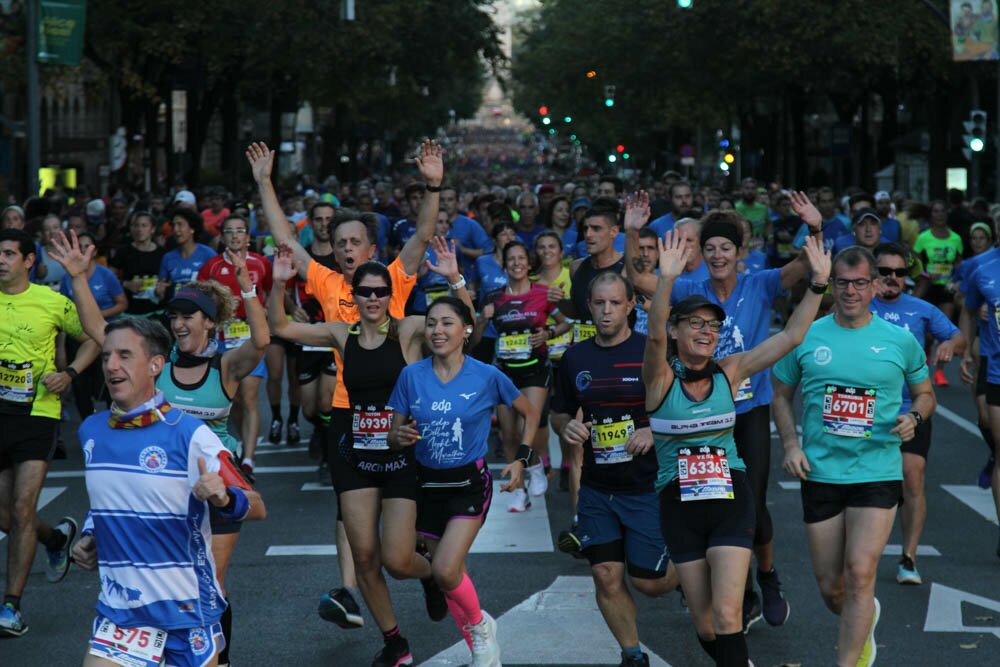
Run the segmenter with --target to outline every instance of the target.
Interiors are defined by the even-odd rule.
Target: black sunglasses
[[[354,289],[354,295],[363,297],[364,298],[383,298],[391,295],[391,288],[387,286],[359,286]]]
[[[900,278],[905,278],[908,274],[908,270],[905,268],[900,268],[878,267],[878,271],[879,275],[886,277],[893,275]]]

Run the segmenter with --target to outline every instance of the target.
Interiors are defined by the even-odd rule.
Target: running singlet
[[[432,358],[426,358],[404,368],[389,400],[389,406],[401,415],[414,417],[421,438],[415,445],[416,460],[423,466],[436,469],[457,468],[486,457],[491,414],[495,405],[502,404],[510,407],[520,394],[510,379],[498,369],[466,356],[461,370],[452,380],[443,384],[432,369]]]
[[[930,276],[933,283],[939,285],[947,285],[953,274],[956,262],[961,258],[963,251],[962,239],[956,232],[949,230],[946,238],[942,239],[934,235],[931,229],[927,229],[918,236],[913,248],[914,252],[923,256],[927,272]]]
[[[810,481],[838,484],[902,480],[902,463],[899,436],[889,432],[894,428],[902,399],[902,386],[920,383],[929,376],[922,344],[903,329],[874,316],[868,325],[857,329],[840,328],[831,314],[812,324],[803,342],[774,366],[775,378],[790,386],[802,385],[802,447],[812,470],[806,475]]]
[[[720,302],[707,279],[700,282],[681,280],[675,282],[671,295],[671,302],[674,303],[692,294],[703,296],[723,308],[726,314],[726,319],[719,334],[715,357],[720,359],[733,354],[751,350],[769,337],[770,311],[774,300],[783,293],[781,285],[781,270],[775,269],[738,275],[735,289],[726,302]],[[765,370],[756,374],[741,384],[736,397],[736,412],[741,415],[756,407],[770,404],[773,397],[769,371]]]
[[[633,331],[627,340],[612,347],[599,347],[593,338],[574,345],[564,355],[557,373],[551,412],[573,416],[582,408],[584,422],[591,422],[591,439],[584,443],[584,453],[580,484],[605,492],[635,495],[652,492],[657,470],[656,454],[651,450],[645,454],[633,456],[625,451],[624,446],[632,432],[650,425],[644,407],[645,388],[640,375],[646,337]]]
[[[695,482],[690,486],[699,486],[698,480],[716,480],[728,478],[730,470],[745,470],[745,465],[737,453],[733,433],[736,417],[735,407],[729,381],[725,373],[720,370],[712,374],[712,387],[707,397],[700,401],[694,400],[676,377],[659,406],[649,415],[650,425],[654,434],[655,450],[659,468],[656,483],[656,491],[660,491],[674,480],[680,478],[682,499],[686,501],[685,492],[686,482]],[[729,493],[733,492],[730,478]],[[712,487],[711,483],[704,483],[705,487]],[[702,494],[708,496],[708,488]]]
[[[159,300],[155,293],[159,271],[165,251],[157,245],[154,250],[142,251],[135,248],[131,243],[114,255],[111,265],[120,271],[123,282],[135,280],[139,282],[139,290],[134,292],[125,289],[129,304],[125,312],[131,315],[147,315],[157,311],[159,307]]]
[[[43,285],[30,284],[26,290],[17,294],[0,294],[0,414],[37,416],[60,419],[61,401],[59,395],[50,393],[41,381],[46,374],[56,372],[55,360],[57,332],[61,331],[74,338],[82,336],[83,332],[75,304],[64,296]]]
[[[218,587],[212,549],[208,502],[196,500],[191,490],[200,477],[198,459],[203,457],[208,471],[219,472],[222,445],[209,428],[199,420],[176,409],[163,412],[165,420],[138,429],[109,427],[109,410],[88,417],[78,430],[86,465],[85,478],[91,506],[82,533],[92,533],[96,539],[101,590],[97,606],[97,612],[125,628],[145,626],[166,630],[208,626],[218,622],[227,605]]]
[[[228,432],[228,421],[232,406],[232,399],[227,395],[222,383],[221,363],[223,354],[218,352],[210,361],[205,374],[200,381],[190,384],[180,383],[173,375],[174,366],[172,362],[167,364],[157,379],[156,386],[158,391],[163,393],[166,401],[176,408],[203,421],[221,441],[229,451],[235,454],[239,447],[239,441]]]
[[[532,349],[529,339],[530,334],[545,328],[549,315],[557,311],[555,304],[548,301],[548,287],[543,285],[532,284],[527,292],[515,296],[505,290],[496,292],[489,297],[494,306],[494,313],[492,320],[499,334],[496,344],[496,359],[503,363],[517,363],[532,360],[537,362],[547,359],[547,347],[545,343]]]
[[[176,288],[183,284],[194,280],[202,266],[217,254],[210,247],[197,243],[191,256],[185,258],[182,254],[180,247],[170,251],[163,256],[159,272],[159,278],[164,281],[170,281]]]
[[[870,305],[871,311],[881,318],[910,332],[918,342],[923,343],[928,332],[936,341],[943,342],[953,337],[959,330],[938,308],[923,300],[902,293],[895,302],[883,301],[877,298],[873,299]],[[903,392],[903,399],[899,414],[909,413],[912,404],[908,386],[904,385]]]
[[[413,460],[413,448],[405,448],[402,452],[389,450],[387,437],[394,413],[388,405],[392,389],[406,365],[399,341],[387,336],[379,348],[365,349],[359,343],[359,335],[349,334],[345,344],[345,367],[343,377],[352,406],[352,428],[347,441],[351,443],[354,460],[381,464],[381,469],[399,470]]]
[[[309,263],[307,275],[306,293],[315,296],[320,303],[327,322],[344,322],[351,324],[358,322],[360,318],[353,296],[353,289],[342,273],[329,269],[314,261]],[[416,276],[410,276],[406,274],[402,261],[398,257],[387,267],[391,278],[392,290],[389,305],[389,316],[401,320],[405,314],[405,306],[416,280]],[[337,378],[332,407],[348,409],[351,407],[343,381],[343,365],[338,352],[334,351],[337,370]]]
[[[986,322],[979,321],[980,347],[981,355],[988,357],[988,370],[987,381],[991,384],[1000,384],[1000,283],[1000,259],[980,264],[967,282],[966,293],[966,306],[975,313],[984,303],[988,305]]]

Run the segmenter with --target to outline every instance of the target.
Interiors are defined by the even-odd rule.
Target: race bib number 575
[[[124,667],[157,667],[163,663],[163,654],[167,635],[166,631],[151,627],[142,627],[125,629],[119,627],[109,619],[103,618],[90,641],[89,653]]]

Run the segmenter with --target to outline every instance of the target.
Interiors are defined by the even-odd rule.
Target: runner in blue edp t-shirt
[[[471,309],[455,297],[443,296],[432,303],[426,316],[424,334],[432,353],[431,357],[405,367],[387,404],[395,411],[388,440],[392,448],[415,447],[419,488],[416,531],[424,536],[431,554],[433,577],[444,593],[450,610],[472,651],[475,664],[500,664],[500,652],[496,637],[496,621],[480,608],[478,595],[464,568],[464,560],[485,519],[492,500],[493,481],[485,461],[491,410],[500,403],[513,408],[523,419],[521,443],[533,442],[540,414],[503,373],[464,354],[475,326]],[[524,473],[534,455],[528,444],[519,446],[516,460],[501,473],[511,480],[500,489],[508,492],[523,486]]]

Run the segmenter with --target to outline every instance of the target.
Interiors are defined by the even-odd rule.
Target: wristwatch
[[[464,276],[460,276],[459,280],[453,284],[449,283],[449,286],[452,291],[456,291],[466,286],[466,281]]]
[[[908,413],[913,416],[915,420],[915,426],[918,427],[923,423],[924,419],[920,413],[914,410],[913,410]]]

